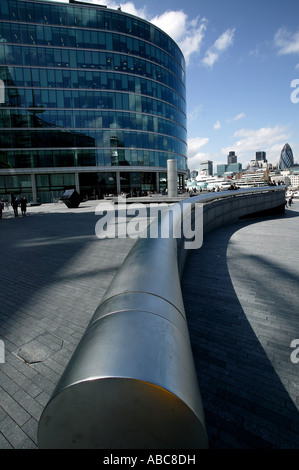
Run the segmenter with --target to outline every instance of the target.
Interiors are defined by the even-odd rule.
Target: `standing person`
[[[14,212],[16,218],[18,215],[18,202],[16,198],[15,197],[14,195],[12,198],[11,206],[12,205]]]
[[[0,202],[0,218],[2,218],[2,213],[4,209],[4,205],[3,198]]]
[[[22,198],[20,204],[21,208],[22,216],[26,216],[27,200],[25,196],[23,197]]]

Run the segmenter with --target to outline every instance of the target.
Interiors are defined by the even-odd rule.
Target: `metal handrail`
[[[203,205],[203,215],[213,210],[213,203],[223,202],[223,211],[230,215],[230,208],[225,209],[226,203],[246,199],[249,213],[252,198],[259,197],[262,203],[267,192],[267,207],[281,207],[284,202],[284,187],[265,187],[201,195],[178,202],[180,210],[173,211],[173,224],[168,238],[139,238],[136,242],[113,279],[43,412],[39,423],[38,438],[40,448],[142,448],[195,449],[208,447],[208,439],[205,424],[204,412],[192,354],[180,283],[180,277],[183,269],[186,249],[183,238],[175,238],[174,233],[181,229],[183,222],[198,205]],[[164,211],[159,222],[161,228],[167,221],[168,213]],[[240,215],[246,214],[246,207],[240,211]]]

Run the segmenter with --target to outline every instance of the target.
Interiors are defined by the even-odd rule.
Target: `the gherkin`
[[[289,168],[294,165],[294,161],[292,149],[288,143],[286,143],[283,148],[281,152],[280,159],[279,158],[278,168],[281,170]]]

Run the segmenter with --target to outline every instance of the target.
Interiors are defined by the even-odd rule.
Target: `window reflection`
[[[18,168],[46,166],[52,167],[97,165],[148,166],[165,167],[168,158],[178,158],[178,169],[186,169],[185,89],[184,60],[180,51],[166,34],[141,20],[96,7],[35,3],[13,0],[0,0],[0,59],[5,62],[0,68],[0,78],[6,80],[6,103],[0,106],[0,158],[6,165]],[[64,179],[60,176],[45,183],[55,188],[61,186]],[[129,176],[129,187],[133,184]]]
[[[104,32],[48,26],[21,24],[0,22],[0,38],[3,38],[8,43],[44,46],[73,47],[88,49],[100,49],[108,51],[117,51],[142,57],[165,67],[176,75],[184,83],[184,69],[169,55],[152,45],[147,44],[135,39],[129,38],[120,34]],[[143,61],[139,61],[137,68],[148,73],[153,64],[147,63]],[[126,58],[124,62],[130,61],[129,69],[133,70],[133,66],[132,57]],[[161,69],[157,68],[157,76],[163,73]],[[112,66],[112,62],[108,61],[109,65]]]

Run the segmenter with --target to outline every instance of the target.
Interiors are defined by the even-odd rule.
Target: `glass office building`
[[[13,193],[26,195],[30,201],[49,202],[61,195],[65,189],[76,188],[82,196],[100,197],[108,193],[118,194],[122,192],[158,191],[165,187],[167,175],[167,159],[176,159],[180,186],[187,172],[185,77],[185,62],[181,50],[169,36],[151,23],[121,11],[109,9],[103,6],[78,2],[62,3],[32,0],[0,0],[0,197]]]
[[[280,159],[279,158],[278,168],[281,170],[287,169],[294,165],[294,159],[292,150],[289,144],[287,143],[286,143],[283,148],[281,152]]]

